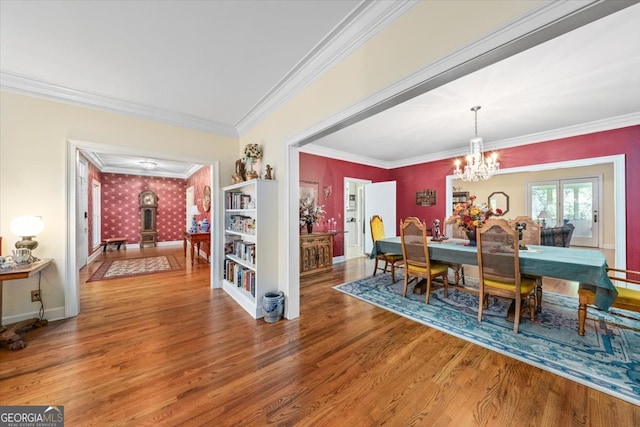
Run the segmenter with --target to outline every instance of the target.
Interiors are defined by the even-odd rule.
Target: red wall
[[[320,203],[326,212],[325,219],[319,226],[314,226],[314,231],[325,231],[329,228],[326,219],[335,218],[337,222],[336,230],[340,232],[344,230],[343,214],[344,210],[344,177],[366,179],[375,182],[382,182],[390,180],[391,172],[385,169],[339,160],[332,159],[305,153],[300,153],[299,160],[300,180],[315,182],[319,183]],[[338,233],[334,239],[334,256],[344,256],[344,234]],[[327,186],[332,186],[332,194],[326,199],[323,190]]]
[[[388,170],[300,153],[300,179],[320,182],[320,190],[328,182],[333,184],[334,197],[330,204],[331,212],[329,216],[339,218],[336,212],[343,213],[343,176],[366,179],[370,179],[374,182],[392,180],[397,181],[397,218],[416,216],[429,222],[436,218],[445,218],[445,178],[452,173],[454,159],[448,159]],[[640,235],[640,221],[635,220],[633,200],[637,199],[640,192],[640,125],[549,141],[501,150],[498,151],[501,165],[506,168],[623,154],[626,160],[626,186],[627,216],[626,230],[627,242],[627,269],[640,270],[640,240],[634,237]],[[429,207],[420,207],[415,204],[415,192],[434,188],[437,192],[436,204]],[[333,250],[340,250],[335,256],[343,254],[342,243]]]
[[[212,224],[211,217],[213,206],[212,204],[209,212],[205,212],[203,205],[203,191],[205,186],[210,185],[211,179],[210,166],[204,166],[186,180],[186,188],[193,186],[194,188],[194,199],[199,211],[201,212],[201,215],[197,215],[196,218],[199,222],[206,217],[211,225]]]
[[[140,209],[138,203],[138,194],[145,190],[150,190],[158,194],[158,206],[156,220],[158,242],[182,240],[185,227],[186,180],[175,178],[167,178],[108,173],[102,173],[102,238],[125,237],[129,243],[139,243]]]

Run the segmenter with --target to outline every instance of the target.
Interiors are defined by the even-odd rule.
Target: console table
[[[187,252],[187,242],[191,243],[191,248],[190,252],[191,256],[191,264],[194,265],[194,250],[196,246],[199,254],[200,252],[200,244],[204,242],[203,249],[206,255],[207,262],[209,261],[210,251],[210,233],[198,233],[184,232],[183,246],[185,259]]]
[[[47,325],[48,321],[45,319],[34,318],[22,321],[5,327],[1,325],[2,321],[2,301],[3,285],[4,281],[23,279],[30,277],[36,274],[41,275],[42,270],[49,266],[52,262],[52,259],[44,259],[19,268],[15,268],[5,272],[0,272],[0,344],[4,344],[11,350],[18,350],[26,347],[26,343],[20,334],[30,329],[34,329],[43,326]]]

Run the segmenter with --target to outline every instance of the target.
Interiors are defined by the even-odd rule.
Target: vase
[[[313,231],[313,223],[308,223],[306,225],[307,231],[310,235]]]
[[[477,245],[476,234],[476,228],[472,228],[474,229],[470,229],[466,230],[466,234],[469,241],[468,245],[471,246],[475,246]]]
[[[267,292],[263,297],[262,308],[264,320],[268,323],[273,323],[278,321],[282,317],[284,309],[284,293],[280,291],[275,292]]]

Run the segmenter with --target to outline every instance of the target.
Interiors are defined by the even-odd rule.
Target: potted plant
[[[312,233],[313,229],[313,224],[317,223],[324,218],[325,211],[323,210],[324,206],[319,206],[314,204],[314,199],[309,197],[305,198],[300,198],[300,227],[306,226],[308,233]]]
[[[472,194],[466,202],[457,204],[451,217],[445,222],[448,224],[454,224],[465,230],[470,246],[476,246],[476,229],[481,227],[491,216],[502,214],[502,209],[497,209],[495,211],[485,203],[478,205],[475,204],[476,196]]]

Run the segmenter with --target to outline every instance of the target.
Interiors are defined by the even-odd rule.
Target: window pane
[[[557,196],[558,192],[556,184],[544,184],[542,185],[533,185],[531,195],[532,198],[531,203],[532,208],[530,214],[533,219],[536,220],[542,211],[547,211],[548,215],[546,222],[546,226],[554,226],[557,222]]]

